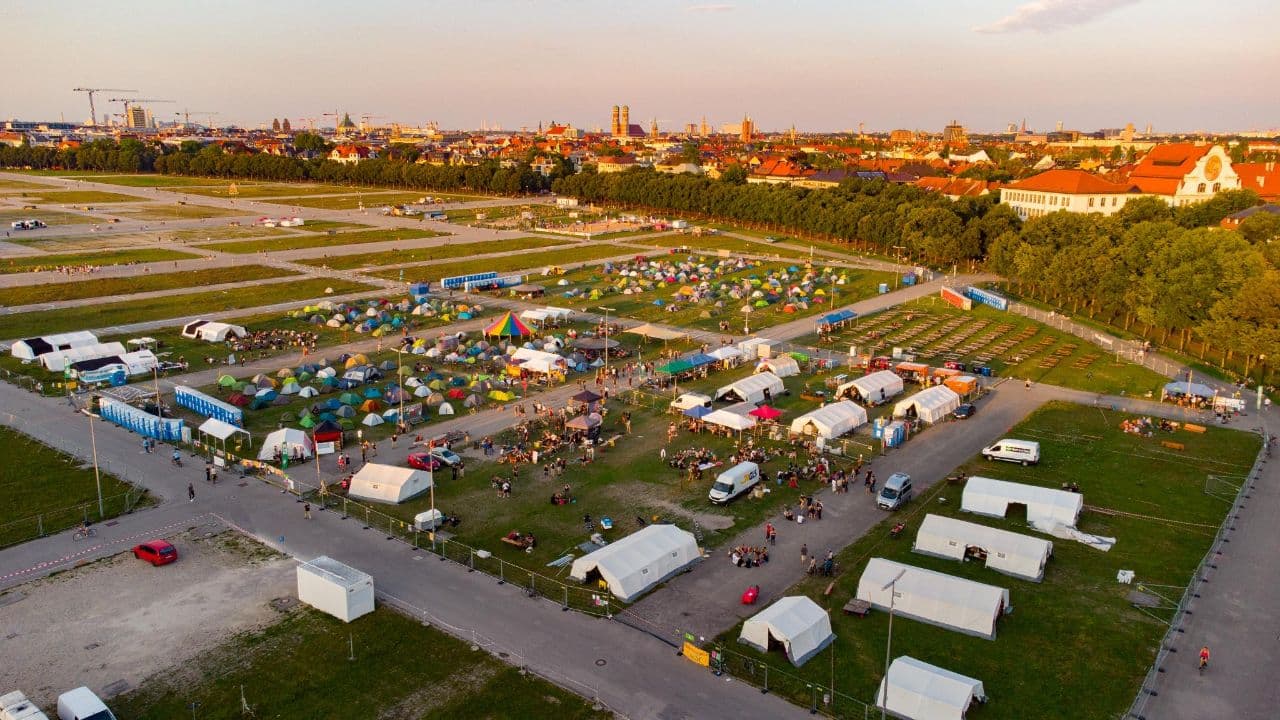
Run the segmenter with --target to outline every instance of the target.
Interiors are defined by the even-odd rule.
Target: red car
[[[178,552],[172,544],[163,540],[151,540],[135,546],[132,551],[135,558],[144,560],[155,566],[168,564],[178,559]]]
[[[416,452],[408,455],[407,459],[407,463],[410,467],[422,470],[435,471],[443,467],[444,463],[441,459],[428,452]]]

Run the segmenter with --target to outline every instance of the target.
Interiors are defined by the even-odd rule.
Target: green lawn
[[[123,209],[115,212],[123,217],[135,220],[173,220],[223,217],[249,214],[245,211],[194,205],[181,205],[175,204],[150,204]]]
[[[372,230],[319,235],[294,235],[266,240],[205,244],[198,244],[196,247],[230,253],[247,254],[263,251],[272,252],[298,249],[332,247],[427,238],[440,236],[447,234],[428,230],[408,229],[378,229]]]
[[[350,188],[342,188],[336,191],[350,193],[328,197],[309,197],[270,199],[265,202],[281,205],[336,210],[347,210],[356,209],[362,205],[371,212],[377,212],[384,206],[414,203],[430,194],[425,192],[397,192],[375,191],[356,193]]]
[[[128,175],[109,175],[93,177],[93,182],[130,187],[182,188],[211,185],[226,182],[210,178],[186,177],[155,174],[130,174]]]
[[[0,178],[0,192],[14,191],[19,190],[33,190],[50,189],[50,185]]]
[[[566,249],[524,253],[505,257],[487,258],[478,260],[443,263],[403,269],[407,281],[429,280],[435,282],[441,278],[490,271],[504,273],[522,270],[533,273],[529,281],[535,283],[554,284],[555,277],[540,277],[541,271],[548,267],[611,257],[641,254],[631,249],[602,244],[598,245],[593,244]],[[397,269],[374,272],[370,275],[397,280],[401,271]],[[549,288],[549,294],[556,290]]]
[[[709,235],[697,236],[689,234],[667,234],[662,236],[642,239],[637,243],[672,248],[686,246],[693,252],[710,253],[723,250],[736,254],[752,254],[770,256],[801,257],[803,254],[791,249],[768,244],[719,235],[713,236]],[[817,262],[824,261],[824,257],[816,257]]]
[[[95,253],[71,253],[10,257],[0,260],[0,274],[16,273],[55,268],[61,266],[107,266],[127,264],[182,260],[199,257],[193,254],[165,249],[140,249],[136,250],[120,250]]]
[[[167,230],[161,234],[166,238],[174,241],[193,244],[236,239],[277,237],[291,234],[287,229],[263,227],[255,225],[219,225],[171,231]]]
[[[192,703],[197,703],[198,718],[241,720],[241,696],[258,718],[321,718],[350,716],[436,720],[455,718],[551,718],[570,720],[611,717],[608,713],[593,711],[586,700],[501,661],[484,651],[470,651],[468,644],[384,607],[349,624],[305,607],[294,610],[269,627],[230,638],[221,647],[182,670],[183,681],[169,675],[146,680],[142,686],[112,700],[112,707],[120,717],[165,720],[188,717]]]
[[[87,279],[79,281],[0,288],[0,305],[16,306],[99,297],[120,296],[146,292],[259,280],[297,275],[293,271],[261,265],[232,266],[199,270],[121,277]]]
[[[46,534],[55,533],[76,525],[86,518],[93,522],[98,521],[96,484],[93,468],[8,427],[0,426],[0,449],[10,461],[0,464],[0,548],[36,537],[42,531]],[[103,498],[111,498],[104,505],[108,519],[126,511],[125,492],[134,490],[131,500],[136,503],[140,497],[134,488],[103,471],[101,478]],[[66,432],[80,440],[86,448],[90,445],[88,418],[69,415]]]
[[[429,261],[494,253],[512,252],[566,245],[565,241],[552,238],[527,237],[510,239],[439,245],[431,247],[389,251],[377,253],[344,255],[331,257],[300,260],[303,264],[340,269],[347,269]]]
[[[971,311],[963,311],[948,305],[936,296],[930,296],[862,319],[835,334],[833,343],[829,340],[820,345],[816,334],[798,338],[795,343],[805,346],[834,347],[845,350],[855,345],[861,353],[888,355],[894,346],[916,354],[919,361],[939,366],[948,359],[990,365],[996,375],[1036,381],[1107,394],[1134,394],[1157,393],[1167,379],[1153,371],[1115,357],[1091,343],[1024,317],[978,305]]]
[[[306,224],[296,229],[312,232],[326,232],[330,230],[366,229],[371,227],[371,226],[348,222],[316,220],[307,220]]]
[[[183,191],[188,193],[214,197],[225,197],[237,199],[258,199],[292,197],[302,197],[314,195],[334,195],[354,193],[357,189],[349,186],[281,183],[257,183],[226,180],[221,180],[214,183],[206,183],[213,186]],[[229,194],[230,185],[235,182],[237,192],[233,195]],[[376,193],[385,189],[375,188],[368,191]]]
[[[9,241],[18,241],[24,238],[22,231],[11,231],[10,226],[11,222],[32,219],[38,219],[50,226],[99,223],[103,221],[92,216],[72,213],[50,211],[45,209],[32,210],[12,209],[1,209],[0,214],[0,228],[10,232]]]
[[[18,338],[85,329],[108,328],[120,325],[188,316],[197,313],[210,313],[256,307],[325,296],[325,288],[332,288],[335,296],[374,289],[369,284],[320,278],[261,286],[250,293],[228,290],[176,295],[63,309],[56,311],[19,313],[0,317],[0,337]]]
[[[75,204],[73,205],[137,202],[145,202],[147,199],[115,193],[91,190],[78,191],[74,190],[51,190],[47,191],[22,192],[22,198],[33,198],[43,203]]]
[[[869,557],[885,558],[1009,589],[1013,613],[999,619],[997,640],[989,641],[901,617],[894,625],[893,650],[982,680],[992,702],[970,715],[983,720],[1034,718],[1111,720],[1127,709],[1167,627],[1168,611],[1141,612],[1130,605],[1126,594],[1145,585],[1176,602],[1208,546],[1231,501],[1202,493],[1207,474],[1239,480],[1252,464],[1260,443],[1256,435],[1212,427],[1203,436],[1179,431],[1170,438],[1186,445],[1184,453],[1167,450],[1159,444],[1165,433],[1147,439],[1120,431],[1123,414],[1053,402],[1010,430],[1009,436],[1039,440],[1042,450],[1042,464],[1028,468],[973,459],[962,468],[966,473],[1056,488],[1063,482],[1078,481],[1088,506],[1135,514],[1126,518],[1086,509],[1078,523],[1081,531],[1118,538],[1114,549],[1105,553],[1071,541],[1056,539],[1043,583],[1032,583],[988,570],[977,563],[958,563],[911,552],[912,540],[925,513],[934,513],[1032,535],[1023,518],[993,519],[958,513],[960,489],[944,484],[918,497],[908,508],[889,517],[840,554],[834,593],[823,595],[829,578],[808,578],[785,593],[808,595],[830,611],[837,642],[797,672],[776,652],[766,656],[737,643],[738,627],[719,638],[726,648],[740,654],[732,664],[740,671],[748,659],[826,686],[835,674],[840,692],[869,703],[883,672],[888,615],[875,611],[862,620],[839,612],[854,592]],[[849,702],[834,708],[839,716],[863,718],[863,707]],[[787,694],[781,675],[770,674],[774,689],[797,698],[806,692],[802,684]],[[1114,579],[1121,568],[1136,571],[1135,585],[1121,585]],[[904,536],[891,540],[889,526],[898,520],[907,524]]]

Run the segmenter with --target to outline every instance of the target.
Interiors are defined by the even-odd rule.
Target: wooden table
[[[870,611],[871,607],[869,602],[855,598],[844,605],[843,612],[847,615],[856,615],[860,617],[865,617]]]

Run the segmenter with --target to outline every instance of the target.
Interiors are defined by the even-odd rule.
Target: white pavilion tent
[[[876,704],[895,716],[912,720],[963,720],[973,702],[986,702],[985,689],[981,681],[932,665],[908,656],[901,656],[894,659],[877,692]]]
[[[902,378],[890,370],[880,370],[848,381],[838,386],[836,392],[836,397],[848,397],[856,400],[861,399],[866,405],[878,405],[900,394],[905,390]]]
[[[865,409],[850,400],[843,400],[816,409],[794,419],[790,428],[792,435],[814,435],[826,439],[832,439],[852,431],[869,421]]]
[[[367,463],[353,476],[348,492],[348,496],[375,502],[394,504],[404,502],[429,490],[434,482],[432,472],[413,468],[373,463]]]
[[[915,416],[923,422],[931,424],[943,419],[958,408],[960,404],[960,396],[952,389],[944,385],[937,385],[921,391],[898,402],[895,406],[893,413],[894,417],[901,417],[908,416],[914,412]]]
[[[1083,494],[975,476],[968,479],[962,492],[961,510],[991,517],[1004,517],[1009,505],[1014,504],[1025,505],[1028,525],[1047,532],[1055,526],[1075,527],[1083,505]]]
[[[785,390],[785,386],[781,378],[771,372],[766,371],[743,378],[731,384],[719,388],[714,395],[715,400],[729,400],[733,401],[759,403],[765,401],[765,391],[768,390],[772,396],[781,395]]]
[[[891,590],[896,587],[893,603],[894,613],[960,632],[994,640],[996,635],[996,623],[1000,616],[1009,610],[1009,590],[881,558],[871,558],[859,580],[856,597],[881,610],[889,610]],[[904,571],[893,587],[886,587],[900,571]]]
[[[744,622],[738,641],[763,652],[768,652],[772,643],[781,644],[793,666],[799,667],[825,648],[835,639],[827,612],[807,596],[791,596],[782,598]]]
[[[1046,565],[1053,552],[1053,543],[1047,540],[939,515],[927,514],[920,526],[912,549],[917,552],[963,562],[971,554],[979,557],[984,553],[986,567],[1010,575],[1037,582],[1042,581]]]
[[[582,583],[597,574],[607,585],[612,594],[625,602],[630,602],[655,585],[685,569],[701,556],[694,535],[671,524],[653,524],[575,560],[571,567],[570,578]]]

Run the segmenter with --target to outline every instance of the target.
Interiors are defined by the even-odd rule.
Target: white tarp
[[[943,419],[958,408],[960,404],[960,396],[952,389],[944,385],[937,385],[921,391],[897,403],[893,413],[894,417],[902,417],[910,415],[912,411],[923,422],[931,424]]]
[[[881,370],[863,376],[839,385],[836,392],[836,397],[848,397],[852,399],[860,399],[868,405],[878,405],[903,392],[904,386],[902,378],[892,371],[886,370]]]
[[[198,428],[199,433],[211,436],[223,442],[237,433],[243,433],[248,435],[247,431],[236,426],[218,419],[211,417],[204,421]]]
[[[109,342],[77,346],[69,349],[50,352],[39,356],[39,360],[46,369],[52,372],[59,372],[77,362],[112,357],[116,357],[126,354],[125,346],[119,342]]]
[[[548,319],[548,315],[545,311],[529,309],[522,312],[520,316],[520,319],[527,321],[538,323],[544,322]]]
[[[1037,582],[1042,581],[1046,563],[1053,553],[1052,541],[943,516],[928,514],[920,525],[913,548],[916,552],[961,561],[965,560],[968,548],[977,548],[986,553],[986,567],[1007,574]]]
[[[642,325],[624,330],[623,332],[631,334],[636,334],[650,339],[666,341],[687,337],[687,333],[668,329],[646,323]]]
[[[968,479],[962,493],[961,510],[987,516],[1004,518],[1009,504],[1025,504],[1028,524],[1037,529],[1046,532],[1056,524],[1074,528],[1083,505],[1083,494],[975,476]]]
[[[906,570],[897,581],[893,604],[895,613],[931,624],[993,640],[996,635],[996,620],[1010,608],[1009,590],[881,558],[871,558],[859,580],[856,597],[881,610],[889,610],[891,588],[884,587],[901,571]]]
[[[431,472],[414,468],[373,463],[367,463],[353,476],[347,496],[376,502],[396,504],[406,501],[429,490],[433,483],[433,477]]]
[[[799,667],[822,650],[835,639],[827,612],[807,596],[791,596],[782,598],[744,622],[738,641],[763,652],[769,652],[771,638],[784,647],[788,658],[794,666]]]
[[[652,587],[686,568],[700,557],[695,537],[690,533],[670,524],[654,524],[577,559],[572,564],[570,577],[579,582],[586,582],[594,571],[605,581],[613,595],[628,603]]]
[[[768,371],[752,375],[720,388],[715,392],[715,400],[729,400],[743,402],[759,403],[766,401],[765,390],[769,391],[773,397],[781,395],[785,391],[785,386],[781,378]]]
[[[275,458],[278,450],[281,455],[293,458],[299,455],[304,459],[311,458],[313,446],[311,438],[302,430],[291,428],[283,428],[272,432],[266,437],[257,458],[262,461],[270,461]]]
[[[25,339],[14,342],[11,346],[11,355],[21,360],[32,360],[46,353],[98,344],[98,339],[95,334],[89,331],[77,331]]]
[[[790,430],[792,434],[803,435],[814,435],[827,439],[836,438],[855,429],[868,422],[868,417],[865,409],[850,400],[843,400],[816,409],[794,419],[791,424]]]
[[[982,682],[907,656],[901,656],[894,659],[877,692],[876,707],[882,707],[895,716],[915,720],[962,720],[973,702],[985,702],[986,696]]]
[[[522,369],[543,374],[549,374],[557,370],[564,370],[567,366],[567,361],[561,356],[557,354],[529,348],[520,347],[515,349],[511,356],[513,360],[522,361],[518,364]]]
[[[756,367],[755,372],[758,373],[769,371],[778,376],[783,378],[800,374],[800,368],[798,363],[795,359],[788,355],[780,355],[761,361]]]
[[[756,421],[754,417],[749,416],[732,412],[726,409],[721,409],[710,413],[702,417],[701,420],[708,423],[738,431],[750,429],[756,425]]]
[[[742,351],[733,346],[722,346],[705,354],[709,356],[721,361],[736,360],[742,357]]]
[[[159,361],[152,351],[147,349],[124,353],[119,357],[130,375],[135,375],[149,373],[158,367]]]

